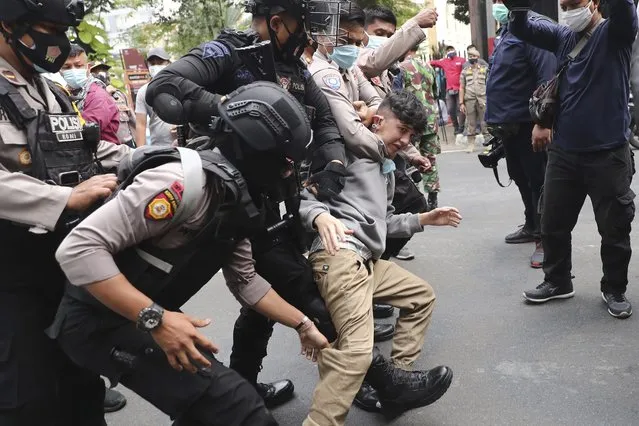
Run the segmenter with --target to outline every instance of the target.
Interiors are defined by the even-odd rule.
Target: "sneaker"
[[[398,254],[394,256],[397,259],[406,261],[411,260],[415,258],[415,255],[410,250],[405,247],[400,250]]]
[[[616,318],[622,319],[627,318],[632,315],[632,310],[631,303],[627,299],[623,293],[602,293],[602,297],[604,301],[608,307],[608,311],[610,315]]]
[[[509,244],[516,244],[534,242],[535,238],[533,232],[526,228],[525,225],[521,225],[518,230],[510,234],[505,237],[505,242]]]
[[[533,268],[538,269],[543,267],[544,256],[544,252],[542,243],[541,241],[537,241],[536,243],[536,247],[530,259],[530,266]]]
[[[530,302],[537,303],[543,303],[553,299],[564,299],[573,297],[575,293],[571,284],[565,287],[559,287],[547,281],[544,281],[533,290],[524,292],[523,294],[524,298]]]

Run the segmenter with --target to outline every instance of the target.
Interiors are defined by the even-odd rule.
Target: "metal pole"
[[[486,0],[469,0],[469,10],[471,30],[471,38],[472,42],[477,48],[483,58],[488,58],[488,36],[487,23],[486,4]]]

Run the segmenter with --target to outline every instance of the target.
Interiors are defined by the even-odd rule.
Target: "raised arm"
[[[634,42],[638,31],[638,25],[637,8],[632,0],[607,0],[609,7],[609,32],[619,43],[630,44]]]
[[[553,52],[557,52],[563,37],[564,30],[570,32],[568,28],[535,13],[530,11],[530,0],[511,0],[504,2],[510,11],[510,21],[507,29],[519,39],[539,48]]]

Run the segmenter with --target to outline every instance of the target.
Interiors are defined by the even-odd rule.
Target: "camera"
[[[482,146],[490,146],[489,150],[478,154],[478,158],[481,164],[486,168],[496,168],[498,164],[499,160],[505,157],[505,152],[502,140],[494,136],[492,136],[484,142]]]
[[[490,146],[489,150],[479,154],[478,153],[478,158],[483,167],[492,169],[497,183],[502,187],[508,187],[512,182],[512,178],[507,185],[503,185],[500,180],[497,167],[500,160],[505,157],[505,150],[502,139],[493,135],[482,144],[485,146]]]
[[[412,180],[415,184],[416,184],[422,181],[422,175],[418,169],[414,166],[413,166],[406,168],[405,172]]]

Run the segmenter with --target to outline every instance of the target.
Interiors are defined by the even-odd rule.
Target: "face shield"
[[[305,23],[307,33],[309,37],[321,45],[328,46],[335,46],[339,45],[339,40],[344,37],[344,31],[340,30],[340,14],[344,13],[348,14],[350,11],[350,1],[330,0],[311,0],[308,4]]]

